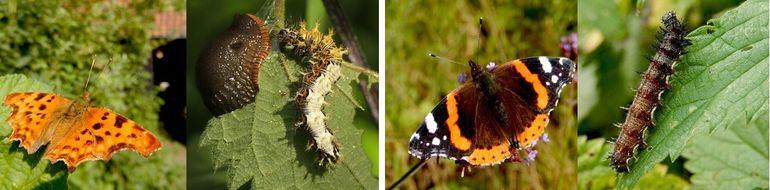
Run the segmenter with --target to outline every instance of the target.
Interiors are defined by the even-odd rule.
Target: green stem
[[[342,66],[349,68],[367,75],[373,78],[378,79],[378,73],[373,71],[359,66],[349,62],[342,62]]]
[[[283,0],[274,0],[274,14],[276,18],[275,22],[275,26],[278,28],[284,28],[285,21],[284,23],[285,17],[285,1]]]

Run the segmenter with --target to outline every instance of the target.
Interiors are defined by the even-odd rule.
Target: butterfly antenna
[[[89,70],[87,80],[84,87],[84,92],[87,92],[87,90],[90,79],[93,67],[95,63],[95,56],[92,56],[92,63]]]
[[[483,17],[480,17],[479,20],[479,35],[477,39],[477,51],[475,54],[475,59],[478,60],[478,57],[481,51],[478,51],[483,47],[482,43],[486,41],[483,40],[488,36],[488,31],[484,26]]]
[[[441,61],[448,62],[460,65],[461,65],[465,66],[464,65],[451,59],[446,58],[442,56],[437,55],[432,53],[428,53],[428,57],[429,56],[433,58],[439,59]]]
[[[113,60],[111,57],[108,61],[108,63],[106,64],[104,69],[99,72],[99,76],[97,77],[101,77],[101,76],[104,72],[105,71],[109,69],[109,67],[113,61]]]
[[[91,66],[89,70],[89,74],[87,79],[86,84],[84,88],[84,91],[87,91],[88,86],[91,76],[93,68],[95,64],[95,58],[92,58],[92,62]],[[101,71],[99,71],[98,75],[97,73],[97,77],[101,77],[106,69],[107,71],[108,69],[111,64],[113,60],[111,57],[108,61],[108,62]]]

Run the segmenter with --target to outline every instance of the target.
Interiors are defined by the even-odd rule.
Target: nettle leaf
[[[759,119],[754,125],[744,126],[737,126],[724,130],[719,130],[711,135],[707,135],[694,137],[692,141],[685,149],[682,155],[689,160],[685,164],[685,168],[694,173],[691,179],[694,189],[767,189],[769,185],[768,182],[768,159],[768,121],[766,117],[765,119]],[[767,109],[761,114],[768,115]]]
[[[63,163],[57,164],[51,166],[49,161],[42,158],[44,151],[39,151],[29,156],[24,148],[19,147],[18,140],[12,143],[4,141],[0,143],[0,168],[0,189],[67,189],[67,170]],[[0,78],[0,99],[4,100],[4,98],[8,93],[24,91],[47,92],[51,92],[52,88],[44,83],[29,79],[22,75],[5,75]],[[3,139],[11,134],[12,130],[6,121],[0,124],[0,139]],[[10,115],[12,108],[4,106],[0,106],[0,120],[5,121]]]
[[[607,142],[602,138],[587,140],[586,136],[580,136],[578,140],[578,189],[589,189],[594,190],[611,189],[615,187],[616,172],[609,166],[608,156],[613,149],[613,145]],[[640,189],[687,189],[689,185],[687,181],[676,175],[668,174],[666,165],[657,164],[651,171],[646,173],[641,179],[639,183]]]
[[[619,187],[623,189],[633,187],[642,175],[654,165],[668,157],[675,160],[692,137],[706,135],[714,130],[747,125],[759,119],[767,119],[768,98],[768,1],[759,0],[749,0],[732,10],[726,12],[719,18],[710,20],[708,25],[700,27],[689,34],[687,38],[692,40],[693,45],[686,49],[687,53],[675,67],[676,72],[671,80],[672,89],[663,95],[663,105],[656,115],[656,127],[649,127],[647,141],[649,148],[640,151],[635,162],[631,166],[629,174],[620,176]]]
[[[340,146],[340,160],[329,169],[322,168],[316,161],[317,150],[309,149],[308,132],[295,126],[299,112],[294,101],[294,97],[301,81],[301,74],[308,66],[288,59],[284,55],[273,52],[261,67],[259,80],[260,90],[256,97],[256,101],[232,112],[210,120],[206,129],[201,136],[201,146],[211,147],[215,168],[225,168],[230,179],[228,189],[236,189],[242,186],[249,186],[254,189],[374,189],[377,185],[377,179],[370,174],[371,162],[367,159],[361,146],[361,137],[363,130],[352,125],[357,108],[362,110],[362,100],[354,98],[353,94],[360,72],[345,66],[342,67],[342,76],[333,87],[334,89],[326,98],[327,104],[323,111],[328,115],[327,125],[335,135]]]

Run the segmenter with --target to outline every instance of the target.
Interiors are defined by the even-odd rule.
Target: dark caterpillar
[[[670,88],[668,81],[669,76],[673,74],[674,70],[674,64],[684,52],[684,48],[691,44],[685,37],[686,33],[685,29],[677,19],[674,12],[668,12],[662,18],[663,27],[661,29],[663,34],[655,53],[651,58],[648,69],[642,74],[642,78],[633,101],[629,107],[625,121],[621,126],[621,132],[615,142],[614,152],[611,155],[611,166],[619,173],[629,172],[629,163],[638,147],[645,147],[644,138],[644,132],[647,127],[654,126],[653,116],[655,109],[661,106],[661,97],[662,93]]]
[[[326,105],[325,96],[332,91],[332,87],[336,81],[340,78],[340,63],[345,52],[343,48],[337,47],[332,38],[332,34],[324,35],[317,30],[317,26],[312,30],[308,30],[303,22],[297,30],[287,28],[280,30],[277,35],[282,46],[290,48],[295,55],[302,57],[311,64],[311,69],[308,73],[304,74],[302,84],[295,98],[296,103],[301,112],[297,125],[303,127],[308,130],[312,138],[311,145],[319,150],[319,165],[328,165],[337,161],[339,157],[339,149],[335,138],[330,130],[326,127],[326,115],[323,111],[323,107]]]
[[[254,101],[256,95],[259,90],[258,81],[260,65],[264,62],[270,50],[270,42],[269,31],[263,20],[254,15],[248,14],[237,14],[230,27],[207,45],[201,52],[196,68],[196,83],[205,105],[213,114],[218,115],[230,112]]]

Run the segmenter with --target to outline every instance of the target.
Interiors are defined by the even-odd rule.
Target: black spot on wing
[[[102,128],[103,124],[101,123],[95,123],[92,127],[94,130],[98,130]]]
[[[48,94],[40,93],[38,94],[37,95],[34,99],[36,101],[38,101],[46,96]]]
[[[98,136],[95,136],[96,144],[101,144],[105,141],[104,140],[101,136],[96,135]]]
[[[115,121],[114,126],[118,128],[122,128],[124,123],[127,122],[127,119],[124,117],[120,115],[117,115]]]

